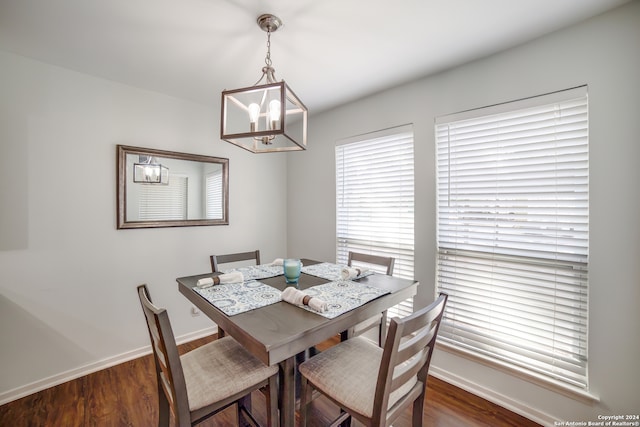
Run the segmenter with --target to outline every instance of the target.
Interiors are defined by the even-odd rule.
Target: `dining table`
[[[275,295],[276,299],[261,307],[238,313],[228,314],[205,297],[198,284],[199,280],[213,278],[222,273],[205,273],[176,279],[179,290],[187,299],[221,328],[225,334],[230,335],[257,358],[267,365],[279,365],[280,373],[280,424],[284,427],[293,427],[295,423],[296,385],[296,356],[303,354],[315,345],[344,332],[355,325],[387,310],[416,294],[419,281],[391,276],[377,273],[351,280],[359,285],[376,290],[377,294],[363,304],[350,308],[345,312],[330,318],[305,307],[294,305],[279,299],[279,295]],[[310,293],[319,287],[333,284],[332,279],[306,273],[304,267],[296,286],[301,291]],[[273,294],[278,294],[288,286],[282,273],[272,277],[262,278],[258,281],[273,289]],[[328,264],[309,259],[302,259],[302,264],[306,267]]]

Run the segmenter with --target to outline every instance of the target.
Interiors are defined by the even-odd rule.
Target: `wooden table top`
[[[208,273],[199,275],[177,278],[180,292],[228,334],[232,336],[252,353],[266,364],[276,364],[361,322],[415,295],[417,291],[418,282],[379,274],[371,275],[357,280],[357,282],[387,290],[391,292],[333,319],[326,318],[283,301],[240,314],[228,316],[218,309],[193,290],[199,278],[212,277],[219,273]],[[302,290],[314,286],[329,282],[328,280],[302,273],[299,280],[298,288]],[[284,275],[259,280],[279,290],[284,290],[286,286]],[[319,262],[306,259],[302,259],[304,265],[311,265]]]

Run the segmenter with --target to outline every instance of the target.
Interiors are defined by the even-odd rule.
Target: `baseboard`
[[[462,389],[493,403],[520,415],[544,426],[553,426],[556,419],[552,417],[548,414],[537,410],[509,397],[477,384],[469,381],[455,374],[432,365],[430,369],[429,374],[439,379]]]
[[[29,395],[84,376],[137,358],[145,356],[151,353],[151,346],[149,345],[136,349],[70,370],[4,392],[0,393],[0,406]],[[215,326],[176,337],[176,341],[178,345],[204,337],[218,332]]]
[[[219,331],[216,325],[212,327],[206,328],[201,330],[186,334],[179,336],[181,337],[176,337],[176,341],[177,345],[179,345],[205,337],[215,334]],[[149,345],[149,353],[151,352],[151,348]]]

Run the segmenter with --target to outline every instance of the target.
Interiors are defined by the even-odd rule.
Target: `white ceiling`
[[[261,13],[275,13],[285,25],[271,36],[271,55],[277,79],[284,79],[308,107],[311,114],[392,86],[464,63],[519,44],[621,5],[629,0],[394,0],[156,0],[0,0],[0,49],[126,84],[212,105],[219,104],[221,90],[253,85],[259,79],[266,52],[266,35],[255,22]]]

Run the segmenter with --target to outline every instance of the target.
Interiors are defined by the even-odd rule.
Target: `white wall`
[[[286,193],[272,190],[286,187],[286,157],[271,155],[255,155],[219,140],[219,106],[208,107],[121,85],[10,54],[0,53],[0,297],[0,402],[86,371],[136,355],[150,347],[135,287],[148,282],[153,299],[168,309],[176,336],[186,336],[214,326],[205,316],[191,317],[189,303],[177,290],[176,277],[209,272],[209,254],[260,249],[265,260],[286,255]],[[230,226],[220,226],[129,230],[116,230],[116,143],[230,158]]]
[[[423,306],[434,299],[435,256],[436,240],[434,118],[441,115],[588,84],[590,108],[590,287],[589,376],[591,393],[600,397],[600,403],[587,403],[569,398],[490,368],[439,350],[434,358],[433,372],[550,426],[556,421],[598,421],[598,415],[637,414],[640,407],[640,260],[640,142],[640,82],[640,2],[636,1],[604,15],[511,50],[364,99],[311,118],[308,155],[289,160],[289,176],[297,178],[289,181],[289,209],[300,214],[289,218],[288,251],[313,258],[335,259],[335,214],[327,213],[326,206],[333,206],[335,201],[334,148],[336,140],[405,123],[413,123],[415,132],[416,264],[415,276],[421,283],[415,305]],[[426,50],[416,55],[430,55]]]
[[[435,193],[433,119],[441,115],[588,83],[590,99],[590,216],[590,390],[601,399],[600,403],[584,404],[497,371],[442,352],[436,353],[433,370],[510,407],[543,420],[595,420],[598,414],[637,413],[640,403],[640,332],[640,224],[639,170],[640,52],[640,2],[635,1],[613,12],[515,49],[371,97],[311,118],[308,152],[259,156],[218,141],[218,106],[207,107],[106,81],[0,51],[0,298],[0,401],[135,353],[149,345],[134,286],[147,282],[155,300],[169,310],[177,336],[188,336],[213,325],[203,316],[191,318],[187,301],[177,292],[175,277],[209,271],[209,253],[260,248],[265,260],[289,254],[328,260],[335,259],[335,217],[334,142],[339,139],[405,123],[414,123],[416,146],[416,278],[422,283],[416,303],[421,307],[433,299],[435,269]],[[129,230],[116,230],[115,181],[115,144],[125,144],[230,158],[230,226]]]

